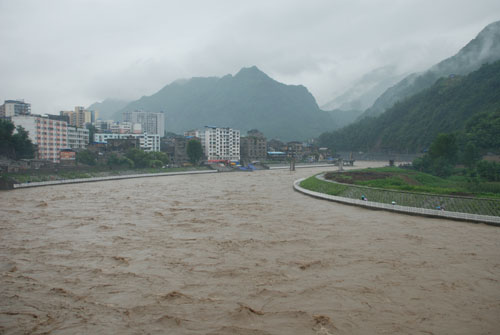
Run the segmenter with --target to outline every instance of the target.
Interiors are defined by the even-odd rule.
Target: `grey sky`
[[[259,0],[249,1],[227,0],[195,1],[115,0],[0,0],[0,100],[22,98],[31,103],[33,113],[53,113],[79,105],[85,106],[107,98],[136,99],[143,95],[150,95],[176,79],[197,76],[219,76],[236,73],[240,68],[255,65],[275,79],[288,84],[302,84],[310,90],[320,105],[340,93],[362,75],[381,66],[396,65],[401,72],[421,70],[455,53],[489,23],[500,20],[500,0],[361,0],[327,1]]]

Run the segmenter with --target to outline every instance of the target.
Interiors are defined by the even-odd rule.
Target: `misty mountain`
[[[255,67],[243,68],[235,76],[227,75],[223,77],[193,78],[186,80],[178,80],[166,86],[156,93],[150,96],[145,96],[136,101],[132,102],[115,114],[115,119],[121,119],[121,114],[125,111],[141,110],[153,112],[165,111],[165,131],[181,133],[187,130],[200,128],[206,125],[239,128],[243,133],[251,129],[257,129],[264,133],[268,138],[275,138],[283,140],[304,140],[315,137],[325,131],[337,128],[333,118],[326,112],[320,110],[313,96],[304,86],[286,85],[274,80]]]
[[[358,117],[364,113],[364,111],[362,110],[348,110],[334,109],[336,110],[327,111],[335,121],[337,127],[340,128],[348,125],[352,123],[357,120]]]
[[[337,150],[411,152],[415,153],[427,148],[436,136],[440,133],[449,133],[464,130],[466,123],[480,114],[500,113],[500,60],[492,64],[485,64],[478,70],[473,72],[466,76],[452,76],[440,79],[431,87],[401,102],[397,103],[383,114],[373,117],[366,117],[348,126],[336,131],[322,134],[320,138],[321,145],[328,146]]]
[[[354,83],[355,84],[343,93],[327,103],[321,106],[321,110],[334,110],[336,109],[345,111],[350,110],[363,110],[363,111],[372,106],[375,101],[382,93],[405,77],[407,75],[398,73],[396,66],[387,66],[378,68],[366,74]]]
[[[98,117],[103,120],[113,119],[113,115],[118,111],[125,107],[129,102],[129,101],[114,99],[106,99],[101,102],[95,102],[86,109],[91,110],[98,111],[99,113]]]
[[[420,74],[411,74],[392,87],[386,90],[375,102],[372,107],[366,110],[362,117],[379,115],[399,101],[401,101],[432,86],[440,77],[447,77],[451,75],[465,75],[480,68],[482,64],[495,62],[500,59],[500,20],[487,26],[471,41],[455,55],[435,65],[425,72]]]

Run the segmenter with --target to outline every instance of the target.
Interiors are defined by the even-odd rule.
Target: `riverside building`
[[[132,112],[123,112],[123,121],[128,122],[132,124],[140,124],[143,132],[150,134],[160,135],[160,137],[164,137],[165,126],[164,122],[165,122],[163,113],[155,113],[140,111],[136,111]]]
[[[87,110],[83,107],[77,105],[73,111],[61,111],[60,114],[62,116],[67,116],[69,125],[81,128],[85,128],[86,124],[91,124],[96,121],[98,117],[98,113],[94,111]]]
[[[67,141],[68,147],[75,150],[84,149],[86,148],[89,142],[89,130],[85,128],[79,128],[71,126],[67,126]]]
[[[241,159],[247,162],[262,160],[265,160],[267,156],[267,144],[266,139],[263,134],[256,130],[252,130],[247,133],[247,137],[241,137],[241,150],[240,148]]]
[[[200,138],[204,153],[208,161],[240,161],[240,131],[231,128],[223,127],[219,127],[205,126],[203,130],[198,130],[197,135]]]
[[[95,133],[94,136],[94,142],[99,143],[106,143],[107,145],[109,139],[139,139],[140,148],[145,151],[160,151],[160,135],[156,134],[151,134],[145,133],[139,134],[129,133],[125,134],[117,133]]]
[[[22,126],[28,133],[28,135],[31,140],[37,147],[38,159],[48,160],[55,162],[59,162],[60,155],[59,153],[61,149],[68,148],[68,143],[67,122],[49,118],[49,116],[20,115],[11,117],[12,122],[17,126]]]
[[[25,101],[23,100],[5,100],[3,105],[0,106],[0,117],[10,117],[22,115],[30,115],[31,113],[31,104],[23,102]]]

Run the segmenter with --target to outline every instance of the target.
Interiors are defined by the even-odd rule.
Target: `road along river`
[[[0,193],[0,333],[73,334],[294,334],[492,334],[500,330],[500,228],[479,224],[410,216],[382,211],[376,211],[315,199],[292,190],[292,181],[329,169],[323,167],[293,171],[282,170],[148,178],[24,189]],[[357,167],[365,167],[367,163],[359,162]]]

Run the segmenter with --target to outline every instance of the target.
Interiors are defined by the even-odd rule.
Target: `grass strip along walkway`
[[[346,198],[353,199],[360,199],[364,195],[369,201],[381,203],[390,204],[394,201],[397,205],[435,210],[439,207],[448,211],[464,213],[493,216],[500,216],[500,200],[495,199],[473,198],[408,192],[382,189],[339,183],[325,180],[322,175],[310,177],[301,182],[300,186],[306,189],[313,191]]]

